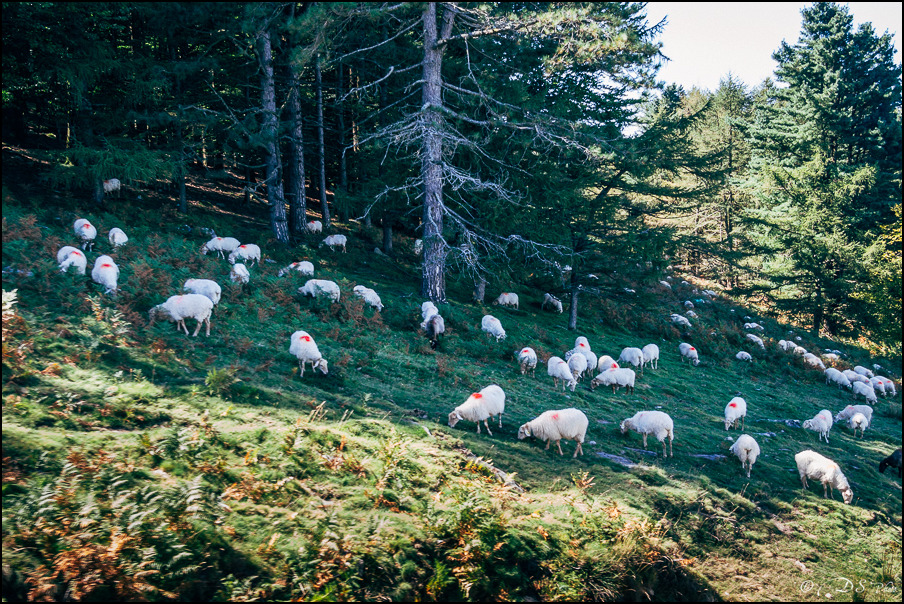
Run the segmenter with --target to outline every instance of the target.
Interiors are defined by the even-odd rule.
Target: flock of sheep
[[[637,375],[635,369],[643,375],[644,365],[657,370],[660,352],[656,344],[623,349],[617,361],[608,355],[596,356],[586,337],[579,337],[563,358],[552,356],[546,361],[548,375],[553,378],[553,389],[570,387],[572,393],[580,379],[595,374],[589,382],[591,390],[600,385],[633,392]],[[221,287],[210,279],[187,279],[182,292],[149,310],[151,323],[160,318],[171,321],[188,335],[185,319],[194,318],[198,323],[193,336],[197,336],[203,324],[210,336],[210,317],[221,296]],[[826,367],[821,359],[788,339],[777,343],[783,351],[799,354],[807,364],[825,371],[826,383],[849,389],[874,405],[878,394],[896,396],[895,382],[860,366],[843,371]],[[546,442],[547,450],[553,441],[562,455],[561,439],[577,442],[573,458],[582,452],[589,420],[578,408],[548,410],[518,429],[519,440],[532,436]],[[476,422],[479,435],[481,421],[492,436],[487,420],[497,416],[501,428],[506,395],[500,386],[493,384],[471,395],[447,416],[450,428],[462,420]],[[822,482],[825,494],[832,488],[840,491],[845,503],[850,503],[854,496],[838,464],[809,449],[794,456],[804,489],[808,478]],[[251,276],[247,266],[261,262],[260,246],[240,243],[236,238],[214,236],[200,248],[201,253],[215,252],[231,264],[230,278],[233,282],[247,284]],[[663,444],[663,456],[673,456],[674,422],[667,413],[646,409],[620,422],[622,435],[631,430],[642,435],[645,450],[649,434]],[[833,417],[827,409],[803,423],[803,428],[817,432],[826,442],[833,423],[846,420],[849,427],[862,437],[872,420],[872,406],[850,405]],[[64,246],[56,256],[62,273],[73,267],[84,276],[87,266],[86,252],[93,247],[98,229],[83,218],[74,222],[74,232],[82,247]],[[327,375],[328,365],[312,336],[301,329],[291,334],[289,352],[297,359],[302,378],[307,364]],[[445,322],[432,302],[422,303],[420,326],[435,350],[445,329]],[[110,293],[116,292],[119,268],[109,254],[97,257],[90,275]],[[742,433],[729,450],[738,457],[748,478],[761,449],[753,437]],[[312,278],[297,290],[301,295],[338,301],[341,293],[337,282]],[[725,430],[741,423],[742,431],[748,405],[742,397],[735,397],[724,407]],[[527,345],[515,353],[522,376],[535,373],[539,355]],[[498,342],[508,337],[499,319],[487,314],[481,320],[481,330]],[[359,284],[352,291],[379,312],[384,307],[376,291]],[[313,277],[315,268],[310,261],[298,261],[278,271],[279,278],[295,271]],[[699,353],[690,343],[682,342],[678,348],[682,360],[696,366],[700,363]],[[520,299],[516,293],[503,292],[493,304],[518,309]],[[347,240],[345,235],[329,235],[320,244],[345,251]],[[112,228],[107,236],[114,250],[129,240],[120,228]],[[880,463],[880,471],[891,465],[901,474],[901,449]],[[562,313],[562,302],[547,292],[541,306]],[[670,321],[680,327],[691,326],[685,315],[671,314]],[[759,336],[749,332],[745,338],[765,350],[765,344]],[[696,317],[693,301],[684,302],[686,316]],[[839,360],[839,351],[828,351],[822,358],[835,362]],[[736,359],[749,362],[753,360],[749,352],[739,350]],[[323,226],[317,221],[308,222],[308,231],[320,232]],[[744,329],[764,331],[761,324],[746,322]],[[701,294],[711,299],[717,294],[705,289]],[[661,285],[671,290],[671,284],[662,280]]]

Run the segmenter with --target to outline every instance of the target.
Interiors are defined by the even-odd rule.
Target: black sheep
[[[879,468],[880,473],[884,473],[885,469],[890,466],[897,468],[899,476],[900,478],[902,475],[902,449],[900,448],[879,463]]]

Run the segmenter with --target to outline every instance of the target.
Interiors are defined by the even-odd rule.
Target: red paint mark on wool
[[[75,250],[71,252],[71,254],[80,256],[82,254],[79,251]]]
[[[242,246],[238,246],[241,248],[246,248],[246,245],[240,245]]]
[[[730,403],[729,406],[730,407],[735,408],[733,407],[737,407],[737,404],[735,403]]]
[[[552,415],[552,419],[557,420],[559,419],[559,415],[560,414],[556,413]]]
[[[223,239],[222,237],[217,237],[216,239],[219,241]]]
[[[579,343],[579,346],[584,347],[585,347],[585,344],[583,343]]]
[[[311,341],[312,338],[310,336],[306,335],[301,335],[303,336],[299,336],[299,339],[305,341]]]
[[[111,268],[112,266],[111,264],[105,263],[100,266],[103,268]]]
[[[693,351],[695,351],[695,349],[696,348],[692,347],[688,350]]]
[[[525,354],[529,352],[529,350],[530,349],[526,348],[522,350],[522,353],[526,353]]]
[[[86,223],[81,227],[84,229],[91,228],[91,227],[90,223]]]
[[[479,399],[483,397],[484,396],[480,393],[473,393],[471,396],[472,398]]]

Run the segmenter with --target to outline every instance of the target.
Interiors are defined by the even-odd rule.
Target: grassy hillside
[[[350,238],[346,255],[309,245],[283,251],[266,240],[265,208],[241,208],[229,182],[196,181],[188,218],[175,213],[168,198],[129,188],[105,210],[41,188],[39,163],[5,149],[3,191],[3,599],[256,599],[769,600],[901,600],[901,481],[892,473],[878,474],[878,462],[901,444],[901,396],[880,400],[863,440],[836,424],[826,445],[794,423],[827,408],[836,413],[853,399],[774,344],[792,329],[723,299],[698,305],[694,328],[683,334],[666,319],[694,294],[656,286],[663,275],[641,272],[613,288],[612,298],[583,300],[578,332],[568,331],[566,316],[539,311],[543,292],[515,283],[490,284],[488,294],[510,289],[521,296],[521,310],[471,304],[470,285],[450,275],[449,303],[440,307],[448,331],[435,352],[419,330],[419,269],[410,239],[399,238],[393,259],[373,254],[379,233],[354,224],[335,227]],[[662,352],[659,370],[646,369],[632,395],[579,384],[574,393],[554,389],[543,365],[534,377],[521,377],[512,352],[528,344],[544,359],[572,349],[576,335],[585,335],[596,353],[617,356],[623,347],[658,343]],[[119,294],[109,297],[87,277],[59,274],[54,256],[61,245],[74,244],[71,222],[85,216],[99,227],[95,255],[111,252],[105,233],[119,225],[131,239],[113,255],[121,269]],[[189,338],[169,324],[147,325],[147,309],[175,294],[188,277],[213,278],[223,285],[223,299],[213,313],[211,337]],[[533,440],[517,440],[518,427],[544,410],[577,406],[591,419],[583,458],[571,459],[574,443],[564,442],[565,457]],[[197,253],[204,240],[197,226],[262,246],[265,259],[245,289],[229,284],[227,261]],[[809,447],[838,462],[853,486],[853,505],[823,498],[818,484],[802,492],[792,456]],[[478,436],[470,421],[449,429],[445,417],[470,394],[494,382],[507,394],[503,427]],[[638,434],[620,435],[618,422],[642,409],[662,409],[675,420],[674,458],[662,459],[655,439],[645,452]],[[748,481],[727,449],[740,431],[724,431],[722,409],[738,393],[748,401],[747,430],[763,449]],[[343,299],[332,305],[296,295],[304,276],[275,277],[279,268],[303,258],[315,264],[315,276],[339,282]],[[330,365],[329,376],[299,371],[288,351],[289,335],[300,328],[312,334]],[[876,363],[859,347],[816,339],[797,329],[806,349],[842,348],[846,365]],[[743,317],[749,314],[765,326],[766,353],[744,344]],[[489,312],[500,319],[509,336],[498,344],[480,332],[480,318]],[[359,282],[379,292],[386,309],[378,314],[350,293]],[[677,347],[682,340],[695,344],[703,360],[697,368],[680,363]],[[750,365],[733,360],[740,348],[755,355]],[[884,367],[900,367],[900,359],[884,359]]]

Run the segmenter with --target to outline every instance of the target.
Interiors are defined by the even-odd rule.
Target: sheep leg
[[[559,450],[560,456],[563,456],[564,454],[561,448],[560,441],[561,440],[557,440],[556,442],[558,450]]]
[[[209,318],[207,318],[205,319],[206,329],[206,336],[209,336],[210,334],[210,322]]]
[[[645,433],[641,436],[643,436],[643,444],[645,451],[647,448],[647,434]]]
[[[802,487],[805,491],[808,487],[807,481],[805,475],[801,475]]]
[[[579,452],[582,456],[583,455],[582,446],[581,442],[577,441],[576,440],[577,444],[576,449],[573,458],[576,458]]]
[[[492,433],[489,427],[486,419],[484,420],[483,420],[488,434],[492,437]],[[479,428],[479,421],[478,423],[478,430]]]
[[[184,319],[180,319],[178,322],[177,327],[180,326],[184,330],[186,335],[189,335],[189,332],[185,323]]]
[[[499,422],[499,426],[501,429],[502,425],[502,413],[500,412],[498,416]]]
[[[745,420],[746,416],[742,416],[741,419],[741,429],[743,432],[744,428]]]
[[[550,445],[551,440],[547,440],[546,442],[546,446],[544,450],[548,450]]]
[[[192,337],[196,337],[198,334],[202,326],[203,321],[198,319],[196,329],[192,335]]]
[[[304,372],[304,368],[305,362],[300,359],[299,358],[300,377],[303,377]]]

